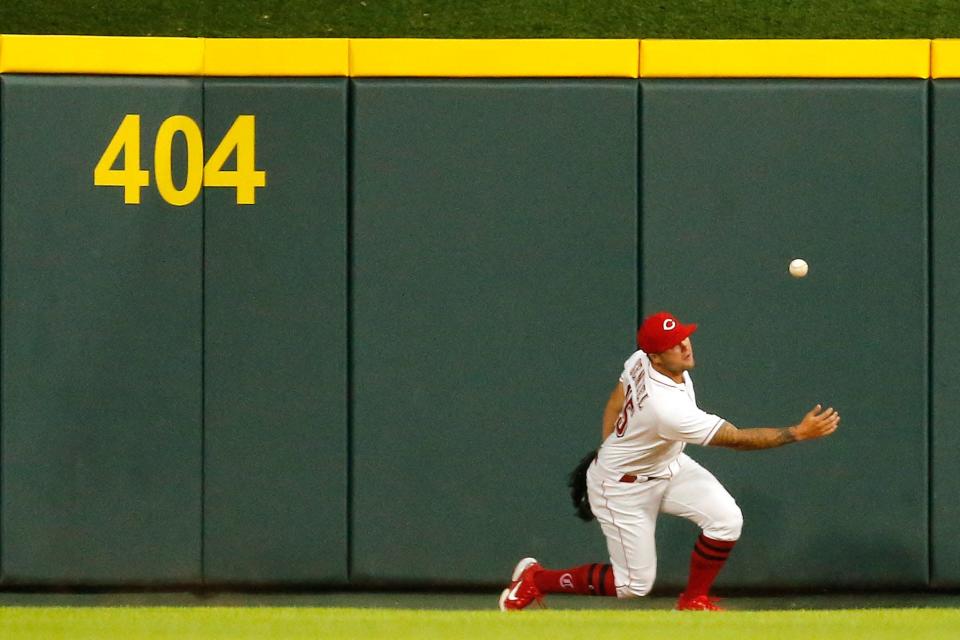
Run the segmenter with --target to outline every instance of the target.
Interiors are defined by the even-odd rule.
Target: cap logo
[[[676,320],[668,318],[663,321],[663,329],[666,331],[670,331],[676,328]]]

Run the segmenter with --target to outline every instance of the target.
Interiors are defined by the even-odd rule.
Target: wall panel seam
[[[926,386],[927,420],[927,553],[928,558],[927,575],[927,587],[933,586],[935,572],[934,517],[934,464],[935,415],[934,410],[934,344],[935,338],[934,275],[934,170],[935,164],[934,133],[934,121],[935,115],[933,82],[929,80],[926,84],[926,188],[926,246],[927,302],[926,306],[927,318],[927,382]]]
[[[345,412],[346,418],[346,567],[346,580],[349,585],[352,581],[353,567],[353,538],[354,446],[354,409],[353,324],[353,230],[354,208],[354,145],[355,89],[353,80],[346,80],[346,97],[345,148],[346,158],[345,187],[346,222],[345,229],[345,278],[346,384]]]
[[[200,435],[201,457],[200,526],[200,583],[205,585],[207,581],[206,564],[206,490],[207,486],[206,475],[207,464],[206,457],[206,408],[207,404],[206,385],[206,338],[207,334],[206,309],[207,262],[206,257],[206,228],[207,202],[206,198],[201,196],[201,230],[200,234],[201,246],[201,297],[200,304],[201,326],[201,338],[200,342],[201,360],[200,392],[201,398],[201,431]],[[201,130],[206,131],[207,83],[205,79],[201,83]]]

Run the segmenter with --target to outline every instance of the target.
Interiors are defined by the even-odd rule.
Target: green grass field
[[[116,0],[107,4],[81,0],[5,0],[0,3],[0,33],[25,33],[195,36],[302,37],[532,37],[801,38],[887,38],[960,36],[960,0],[739,0],[733,3],[728,0],[528,0],[519,3],[512,0],[255,0]]]
[[[863,640],[956,638],[960,630],[960,609],[895,609],[796,611],[744,611],[717,613],[684,613],[668,611],[535,611],[507,614],[496,611],[453,611],[343,608],[225,607],[147,608],[142,607],[82,608],[10,607],[0,609],[0,639],[15,640],[118,638],[156,639],[177,638],[253,640],[308,638],[380,639],[483,638],[514,640],[532,638],[568,639],[631,638],[661,638],[683,640],[802,640],[825,639]]]

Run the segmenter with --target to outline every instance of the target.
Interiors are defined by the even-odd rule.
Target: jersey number
[[[615,432],[617,437],[623,437],[625,432],[629,417],[634,413],[635,409],[633,399],[633,395],[628,388],[626,395],[624,407],[615,425]]]

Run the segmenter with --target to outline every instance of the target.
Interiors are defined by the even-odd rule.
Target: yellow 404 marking
[[[236,187],[236,202],[240,205],[255,204],[255,189],[266,185],[266,171],[255,169],[255,118],[252,114],[238,116],[207,162],[203,162],[203,138],[199,127],[193,119],[184,115],[175,115],[166,119],[159,128],[154,145],[154,170],[157,189],[164,201],[174,206],[184,206],[194,202],[203,187]],[[150,184],[149,172],[141,168],[141,119],[139,114],[127,114],[121,122],[94,169],[94,186],[123,187],[125,204],[141,204],[141,190]],[[172,174],[172,144],[176,134],[183,135],[186,143],[187,167],[185,184],[178,187],[174,182]],[[224,170],[223,165],[236,151],[236,170]],[[114,168],[122,151],[123,155],[122,168]]]

